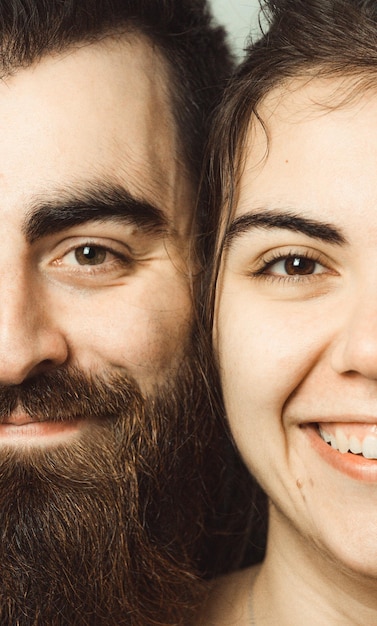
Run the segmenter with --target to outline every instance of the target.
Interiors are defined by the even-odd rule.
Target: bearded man
[[[204,0],[2,0],[0,7],[0,295],[0,624],[9,626],[162,625],[186,623],[197,601],[197,548],[208,496],[202,480],[211,457],[202,447],[211,440],[213,427],[207,415],[207,400],[197,361],[190,286],[193,215],[207,123],[231,64],[222,31],[213,26]]]

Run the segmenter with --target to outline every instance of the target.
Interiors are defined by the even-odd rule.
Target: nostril
[[[57,368],[63,364],[60,362],[56,362],[52,359],[46,359],[40,362],[39,362],[33,367],[29,370],[26,376],[23,380],[31,378],[47,372]]]

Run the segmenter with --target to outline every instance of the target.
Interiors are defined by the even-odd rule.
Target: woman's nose
[[[366,289],[363,294],[358,293],[343,311],[339,311],[342,321],[341,329],[335,340],[332,355],[332,367],[339,373],[356,373],[371,379],[377,379],[377,290],[374,294]]]

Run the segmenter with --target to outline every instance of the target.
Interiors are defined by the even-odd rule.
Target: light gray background
[[[229,40],[238,55],[242,57],[243,51],[244,43],[250,31],[255,34],[259,32],[258,25],[258,17],[259,5],[258,0],[210,0],[213,12],[217,21],[222,24],[227,28],[229,35]]]

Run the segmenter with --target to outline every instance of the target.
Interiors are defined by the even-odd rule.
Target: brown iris
[[[284,264],[284,268],[288,275],[306,275],[313,274],[315,271],[316,262],[309,258],[298,256],[292,256],[287,258]]]
[[[77,261],[80,265],[97,265],[101,264],[105,261],[107,252],[105,249],[97,246],[86,245],[75,250],[75,257]]]

